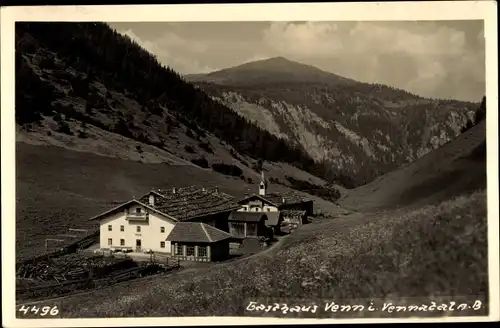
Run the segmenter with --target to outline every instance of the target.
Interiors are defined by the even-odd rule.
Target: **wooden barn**
[[[236,239],[268,237],[272,233],[268,227],[266,226],[266,222],[268,219],[265,213],[260,213],[242,212],[234,211],[228,216],[229,231]]]
[[[232,235],[207,224],[200,222],[178,222],[165,240],[171,243],[173,252],[172,257],[182,260],[210,262],[213,261],[222,261],[229,258],[229,244],[233,237]]]

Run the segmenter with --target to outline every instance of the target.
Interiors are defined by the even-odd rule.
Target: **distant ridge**
[[[325,83],[330,85],[345,84],[353,84],[359,82],[331,73],[327,72],[313,66],[293,61],[281,56],[269,58],[246,63],[236,66],[204,74],[188,74],[183,77],[189,81],[196,82],[202,81],[220,84],[242,85],[259,83],[292,82],[316,82]]]
[[[214,99],[224,104],[243,117],[291,144],[300,145],[316,162],[322,162],[331,175],[327,179],[336,181],[349,189],[372,181],[377,177],[393,170],[404,164],[412,162],[458,136],[473,116],[480,103],[424,98],[404,90],[386,85],[360,82],[279,56],[251,62],[205,74],[187,75],[183,78],[194,83]]]

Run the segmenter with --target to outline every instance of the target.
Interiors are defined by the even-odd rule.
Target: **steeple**
[[[266,194],[267,184],[266,180],[265,179],[264,172],[262,169],[261,174],[261,180],[259,186],[259,195],[264,196]]]

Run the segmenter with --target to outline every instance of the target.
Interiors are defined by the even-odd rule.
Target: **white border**
[[[499,264],[498,157],[498,107],[498,84],[497,21],[495,1],[430,1],[426,2],[368,3],[340,3],[248,4],[169,5],[107,6],[64,6],[2,7],[0,19],[1,27],[1,109],[2,225],[2,264],[2,299],[2,317],[4,327],[32,327],[111,326],[218,325],[273,324],[380,323],[405,322],[450,322],[499,321]],[[490,317],[476,317],[425,319],[411,318],[403,319],[288,319],[233,317],[200,317],[194,318],[180,317],[105,319],[34,319],[24,320],[15,318],[14,276],[15,212],[15,142],[14,105],[14,21],[101,21],[112,22],[123,21],[312,21],[396,21],[409,20],[461,20],[466,19],[485,19],[486,55],[487,135],[488,230],[490,293]]]

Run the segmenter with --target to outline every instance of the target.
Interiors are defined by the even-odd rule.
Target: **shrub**
[[[190,160],[194,164],[200,167],[204,168],[208,168],[209,166],[207,159],[203,157],[199,158]]]
[[[195,153],[195,151],[192,146],[188,145],[185,145],[184,148],[186,152],[193,154]]]
[[[238,166],[231,164],[230,165],[222,163],[213,163],[212,166],[213,170],[217,172],[221,173],[225,175],[235,176],[239,177],[243,172]]]
[[[63,133],[69,135],[73,135],[73,133],[70,128],[67,122],[63,121],[59,121],[61,122],[58,122],[58,127],[57,131],[61,133]]]
[[[214,153],[210,146],[211,145],[207,142],[200,142],[198,145],[199,147],[209,153]]]

